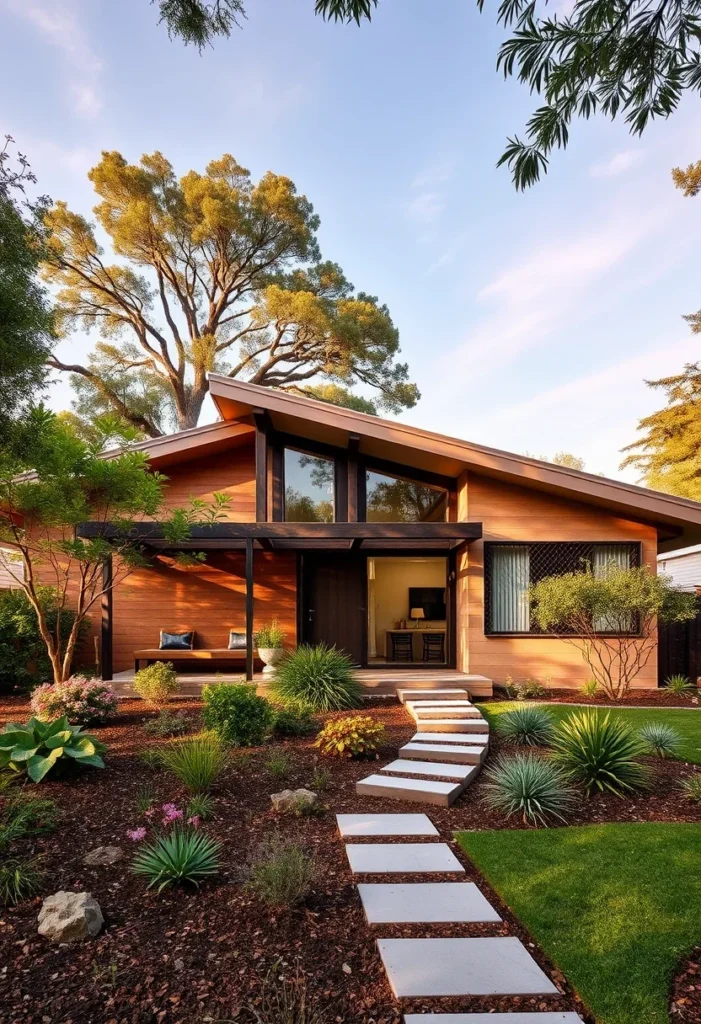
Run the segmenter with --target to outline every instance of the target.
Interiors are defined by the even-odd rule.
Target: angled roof
[[[322,441],[342,447],[348,447],[350,437],[357,436],[361,453],[456,477],[468,469],[515,484],[548,492],[577,501],[606,508],[626,518],[647,522],[659,528],[661,551],[701,542],[701,503],[661,492],[492,448],[315,400],[235,380],[219,374],[208,374],[210,394],[224,421],[244,420],[260,408],[268,413],[276,429],[305,438]]]

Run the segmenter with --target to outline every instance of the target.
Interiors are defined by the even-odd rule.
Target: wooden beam
[[[266,522],[268,518],[268,476],[267,463],[268,439],[270,427],[268,414],[264,410],[256,409],[252,412],[255,426],[255,477],[256,499],[256,522]]]
[[[440,522],[408,523],[362,522],[353,523],[291,522],[243,523],[221,522],[191,527],[187,547],[211,540],[237,540],[290,539],[332,541],[360,539],[373,541],[400,540],[417,542],[435,540],[459,542],[478,539],[482,536],[482,522]],[[161,523],[140,522],[127,532],[130,538],[147,542],[164,540],[164,531]],[[78,535],[85,538],[122,536],[122,531],[118,525],[88,522],[78,526]]]
[[[253,681],[254,656],[253,652],[254,602],[254,579],[253,568],[254,564],[253,545],[253,540],[249,537],[246,541],[245,576],[245,620],[246,642],[246,681]]]
[[[113,675],[113,564],[111,556],[103,563],[102,580],[103,593],[101,597],[101,672],[103,680],[111,680]]]

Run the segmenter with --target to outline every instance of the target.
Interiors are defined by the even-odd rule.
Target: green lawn
[[[460,845],[570,981],[601,1024],[668,1024],[668,991],[679,960],[701,941],[701,824],[636,823],[599,825],[535,830],[508,830],[458,833]]]
[[[632,727],[637,728],[650,721],[663,722],[671,726],[680,733],[682,740],[679,757],[685,761],[701,764],[701,707],[693,710],[675,709],[649,709],[612,707],[610,712],[625,719]],[[495,717],[517,706],[523,706],[523,702],[482,702],[479,705],[493,725]],[[571,705],[546,704],[558,721],[579,708]]]

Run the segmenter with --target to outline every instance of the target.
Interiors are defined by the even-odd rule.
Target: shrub
[[[298,962],[294,974],[284,974],[281,962],[277,960],[271,967],[263,983],[260,998],[250,1009],[256,1024],[328,1024],[330,1018],[326,1013],[314,1007],[307,990],[307,980]]]
[[[594,709],[587,709],[573,714],[559,724],[554,741],[554,757],[572,779],[583,784],[588,796],[595,790],[602,792],[606,790],[618,796],[648,786],[651,772],[637,758],[646,751],[644,743],[636,733],[620,718],[612,717],[611,712],[602,714]]]
[[[53,722],[42,722],[33,717],[26,725],[8,723],[0,736],[0,770],[7,768],[18,773],[25,771],[33,782],[38,783],[58,764],[72,763],[97,767],[105,767],[101,756],[108,748],[93,736],[83,733],[80,726],[68,724],[67,718],[63,717]]]
[[[14,905],[31,896],[37,891],[44,876],[33,861],[15,858],[7,860],[0,865],[0,903],[5,906]]]
[[[274,779],[283,780],[289,778],[293,768],[293,761],[290,755],[284,751],[271,751],[266,760],[266,767],[269,773]]]
[[[49,721],[65,716],[69,722],[83,724],[104,722],[118,713],[118,698],[110,684],[80,675],[74,675],[67,682],[41,685],[33,691],[31,699],[31,708],[34,715],[43,721]]]
[[[27,690],[53,676],[53,669],[40,633],[36,614],[24,592],[18,589],[4,592],[0,596],[0,689],[17,686]],[[39,591],[40,602],[45,610],[47,626],[54,636],[58,622],[58,612],[55,591],[43,586]],[[71,610],[65,609],[61,612],[60,625],[61,642],[64,648],[76,618]],[[87,619],[80,628],[79,645],[83,642],[89,626]]]
[[[193,793],[208,792],[215,783],[227,765],[228,757],[219,737],[212,733],[203,733],[191,738],[174,740],[158,752],[162,766],[171,773]]]
[[[591,678],[582,685],[581,690],[583,696],[592,698],[597,696],[599,691],[599,685],[596,679]]]
[[[272,727],[274,720],[274,712],[268,701],[263,697],[256,694],[256,688],[253,684],[210,684],[203,687],[202,695],[204,703],[204,720],[206,727],[215,731],[223,740],[242,746],[252,746],[261,744]]]
[[[262,844],[256,852],[251,870],[249,886],[260,898],[273,907],[292,907],[302,902],[310,890],[315,875],[315,864],[312,856],[298,843],[278,837],[273,837]]]
[[[496,723],[497,730],[505,739],[515,743],[534,746],[545,746],[550,743],[554,734],[553,716],[547,709],[537,706],[523,706],[497,716]]]
[[[670,693],[686,695],[695,688],[688,677],[682,674],[673,674],[666,678],[664,682],[664,686]]]
[[[683,779],[680,783],[680,788],[687,797],[695,801],[701,801],[701,772],[696,772]]]
[[[511,699],[522,701],[523,700],[544,697],[547,693],[547,689],[536,680],[528,679],[516,684],[510,674],[506,679],[504,688],[507,696]]]
[[[177,825],[170,832],[143,845],[138,851],[132,862],[132,871],[149,879],[148,889],[156,886],[159,893],[165,888],[175,883],[180,884],[186,883],[199,886],[201,882],[217,873],[220,866],[219,853],[222,845],[203,833],[191,828],[184,828]]]
[[[133,689],[144,701],[158,708],[166,704],[170,698],[178,692],[179,686],[176,670],[171,662],[156,662],[136,672],[133,681]]]
[[[277,619],[273,619],[270,623],[263,626],[255,633],[255,645],[257,649],[278,649],[283,647],[286,636],[286,632],[282,629]]]
[[[149,735],[160,737],[167,737],[181,735],[188,732],[190,728],[190,721],[184,714],[163,710],[158,713],[155,719],[148,721],[144,726],[144,731]]]
[[[664,723],[658,722],[650,722],[640,728],[639,734],[647,749],[647,752],[663,758],[668,757],[675,757],[681,745],[681,736],[675,729]]]
[[[329,771],[323,768],[316,767],[311,779],[310,787],[313,791],[318,793],[326,791],[329,787],[331,780],[331,775]]]
[[[519,813],[524,824],[547,826],[551,820],[567,821],[566,815],[574,803],[574,794],[564,772],[550,761],[530,753],[517,754],[501,759],[493,766],[485,769],[486,783],[484,787],[483,802],[492,809],[503,811],[508,818]]]
[[[275,708],[275,714],[274,733],[280,737],[310,735],[319,729],[310,709],[289,707],[287,708]]]
[[[196,793],[191,796],[188,801],[185,810],[185,816],[188,818],[195,818],[206,821],[212,818],[214,807],[214,802],[211,796],[206,793]]]
[[[362,688],[355,675],[350,657],[343,652],[323,643],[315,646],[301,645],[295,650],[286,653],[280,662],[270,687],[271,695],[285,705],[308,708],[314,711],[336,711],[359,707],[361,703]]]
[[[376,751],[383,741],[385,734],[385,727],[369,716],[354,716],[327,722],[314,743],[324,755],[346,758],[358,757]]]

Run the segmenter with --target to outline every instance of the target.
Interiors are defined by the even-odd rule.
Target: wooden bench
[[[172,662],[177,669],[177,663],[194,663],[218,661],[240,664],[245,667],[246,649],[174,649],[170,650],[157,648],[138,650],[134,652],[134,668],[137,672],[140,667],[140,662],[145,661],[147,665],[156,662]],[[254,659],[258,654],[254,649]]]

